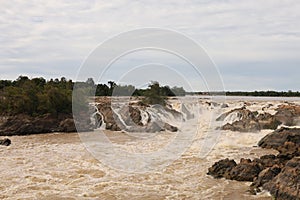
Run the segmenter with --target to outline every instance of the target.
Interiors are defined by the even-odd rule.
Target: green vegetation
[[[161,88],[158,82],[152,82],[148,87],[148,89],[144,92],[144,96],[143,103],[154,105],[155,104],[165,105],[166,103],[166,94],[162,93],[166,91],[163,86],[162,88]]]
[[[73,85],[72,81],[68,81],[64,78],[47,81],[43,78],[36,78],[30,79],[25,76],[21,76],[15,81],[9,81],[5,80],[0,82],[0,113],[5,114],[11,115],[24,113],[33,116],[41,115],[49,113],[53,114],[64,113],[72,113],[72,89]]]

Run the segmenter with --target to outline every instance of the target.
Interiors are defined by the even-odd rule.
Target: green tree
[[[161,94],[161,89],[159,83],[155,81],[156,82],[151,82],[144,94],[145,96],[143,101],[144,103],[153,105],[155,104],[164,105],[162,106],[166,105],[166,97]]]

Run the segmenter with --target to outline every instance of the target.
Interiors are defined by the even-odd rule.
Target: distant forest
[[[45,80],[44,78],[33,78],[31,79],[26,76],[20,76],[17,80],[13,81],[9,80],[0,80],[0,114],[16,114],[25,113],[33,116],[47,114],[72,113],[72,91],[75,84],[72,80],[68,80],[65,78]],[[198,95],[217,95],[222,93],[215,92],[211,93],[198,92],[188,93],[181,87],[160,86],[158,82],[149,83],[148,89],[138,89],[131,85],[117,85],[114,81],[110,81],[106,84],[96,84],[92,78],[90,78],[84,82],[76,82],[76,86],[84,89],[88,91],[88,95],[94,96],[144,96],[144,103],[153,104],[165,104],[166,97],[171,96]],[[266,91],[256,91],[254,92],[226,92],[226,95],[231,96],[272,96],[295,97],[299,97],[300,93],[290,91],[286,92]]]
[[[249,92],[239,91],[215,92],[210,92],[212,93],[204,92],[196,92],[188,93],[187,91],[187,94],[192,95],[222,95],[226,94],[226,96],[249,96],[272,97],[300,97],[300,92],[298,91],[292,91],[290,90],[286,92],[284,91],[277,92],[279,91],[257,91]]]

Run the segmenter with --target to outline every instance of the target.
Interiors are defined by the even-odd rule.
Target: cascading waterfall
[[[116,102],[111,106],[111,110],[110,115],[113,114],[114,121],[121,130],[126,131],[139,131],[137,132],[143,131],[143,128],[148,128],[154,124],[162,129],[163,129],[166,124],[179,128],[183,122],[194,118],[195,114],[199,109],[195,109],[195,102],[174,102],[170,101],[170,104],[165,107],[160,105],[152,105],[148,107],[136,105],[130,105],[133,109],[138,110],[140,117],[140,124],[133,124],[132,121],[134,120],[128,120],[129,110],[129,105],[123,102]],[[105,116],[106,118],[102,115],[107,115],[107,113],[101,113],[102,109],[99,110],[100,103],[93,103],[95,104],[90,104],[92,109],[94,110],[91,115],[91,120],[92,124],[95,129],[105,129],[106,125],[104,120],[109,116]]]
[[[90,119],[92,126],[93,124],[94,129],[100,129],[104,130],[106,125],[104,120],[104,116],[102,114],[99,110],[97,106],[97,104],[90,104],[92,110],[93,108],[94,112],[92,112]]]

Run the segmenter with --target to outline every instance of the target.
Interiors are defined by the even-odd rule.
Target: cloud
[[[181,32],[192,38],[204,47],[210,56],[216,63],[223,75],[226,89],[254,90],[259,88],[286,89],[296,89],[299,84],[298,78],[294,78],[294,74],[300,74],[300,59],[299,55],[300,49],[300,3],[296,0],[278,0],[254,1],[222,0],[160,1],[156,0],[146,3],[141,1],[117,0],[112,1],[76,0],[65,0],[45,1],[31,0],[27,1],[14,0],[1,2],[0,11],[0,78],[14,79],[20,74],[26,74],[30,76],[40,75],[49,78],[54,76],[66,76],[74,79],[79,66],[95,47],[106,39],[121,32],[144,27],[157,27],[173,29]],[[283,78],[280,85],[275,81],[269,81],[280,78],[281,71],[290,72],[285,74],[287,78]],[[272,71],[269,75],[266,71]],[[251,83],[255,80],[257,84]]]

